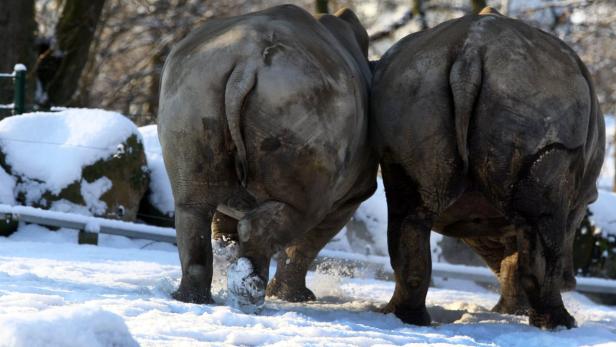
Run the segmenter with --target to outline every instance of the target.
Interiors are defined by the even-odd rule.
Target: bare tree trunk
[[[329,13],[328,4],[328,0],[316,0],[315,8],[317,13]]]
[[[0,72],[5,73],[12,73],[15,64],[20,63],[26,65],[30,72],[35,60],[35,43],[36,23],[34,17],[35,12],[34,7],[34,0],[0,0],[0,43],[2,47],[0,51]],[[0,103],[8,103],[12,101],[13,89],[12,83],[8,80],[2,79],[0,82]],[[29,80],[28,92],[32,92],[32,79]],[[32,93],[29,94],[25,102],[30,103]]]
[[[487,6],[487,1],[485,0],[471,0],[471,3],[472,11],[474,14],[478,14],[483,8]]]
[[[62,55],[62,61],[47,89],[48,101],[49,105],[69,105],[78,86],[78,82],[89,57],[90,48],[103,7],[105,0],[91,0],[87,1],[77,0],[65,0],[63,11],[56,28],[56,36]]]
[[[428,28],[428,26],[425,13],[423,7],[424,0],[412,0],[412,11],[413,17],[418,17],[420,21],[421,25],[421,29],[424,30]]]

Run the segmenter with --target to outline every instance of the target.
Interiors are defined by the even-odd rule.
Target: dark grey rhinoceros
[[[395,293],[384,311],[394,313],[405,322],[421,325],[431,324],[425,305],[431,270],[429,238],[431,228],[447,235],[462,238],[481,255],[498,277],[501,285],[501,299],[493,310],[506,313],[528,312],[531,325],[548,328],[560,325],[572,327],[576,322],[564,307],[560,292],[575,285],[572,269],[572,240],[588,203],[597,198],[596,182],[603,161],[605,140],[604,123],[587,69],[571,48],[555,37],[521,22],[488,10],[484,15],[473,15],[446,22],[429,30],[407,36],[390,49],[376,66],[372,88],[371,124],[379,154],[389,210],[388,245],[396,280]]]
[[[177,238],[182,270],[181,286],[173,295],[177,300],[200,303],[211,303],[212,258],[211,227],[219,234],[236,234],[239,239],[239,259],[229,267],[228,285],[230,301],[246,312],[258,312],[263,304],[271,255],[284,247],[275,277],[267,288],[268,294],[294,301],[313,299],[314,295],[305,286],[306,271],[318,252],[349,219],[359,203],[374,192],[377,162],[368,142],[368,94],[371,75],[367,60],[367,35],[354,13],[348,10],[316,19],[298,7],[286,5],[237,17],[211,20],[178,44],[167,59],[162,80],[158,123],[160,140],[175,199]]]

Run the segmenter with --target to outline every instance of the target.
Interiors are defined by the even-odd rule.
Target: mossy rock
[[[89,184],[103,177],[108,178],[112,183],[112,187],[102,195],[100,200],[106,204],[107,210],[103,216],[107,218],[114,218],[129,221],[136,221],[139,204],[148,187],[149,179],[144,148],[137,135],[132,135],[120,146],[121,150],[111,157],[105,160],[100,160],[92,165],[84,168],[82,176]]]
[[[12,174],[17,178],[18,186],[16,199],[18,203],[48,209],[55,203],[66,203],[66,208],[55,208],[69,212],[79,212],[79,210],[100,217],[130,221],[136,221],[140,201],[148,187],[149,179],[144,149],[139,137],[133,134],[120,144],[116,153],[83,168],[81,179],[74,181],[56,194],[48,190],[41,194],[41,198],[35,201],[27,201],[26,189],[19,185],[27,180],[38,182],[44,186],[44,182]],[[11,168],[6,162],[4,153],[0,153],[0,164],[8,173],[12,173]],[[96,192],[105,191],[99,197]]]

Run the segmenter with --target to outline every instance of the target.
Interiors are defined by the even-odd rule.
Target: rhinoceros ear
[[[335,16],[341,19],[350,25],[363,54],[367,57],[368,53],[369,37],[366,30],[361,23],[359,19],[353,11],[347,8],[342,8],[335,13]]]

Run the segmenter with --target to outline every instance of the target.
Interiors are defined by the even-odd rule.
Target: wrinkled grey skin
[[[213,228],[216,234],[239,238],[239,256],[250,259],[254,269],[252,283],[267,284],[270,257],[277,251],[283,250],[275,276],[267,289],[267,293],[290,301],[302,301],[316,298],[305,284],[306,271],[318,252],[349,219],[356,207],[374,192],[377,163],[368,143],[367,101],[371,76],[367,61],[367,34],[353,13],[347,10],[316,19],[298,7],[286,5],[238,17],[211,20],[178,44],[167,59],[163,73],[158,123],[160,141],[176,204],[176,230],[182,270],[181,286],[173,295],[177,300],[199,303],[211,303],[212,251],[210,240]],[[233,211],[239,222],[219,211]],[[256,302],[264,298],[247,298]]]
[[[371,124],[379,154],[389,210],[388,245],[396,280],[395,292],[383,312],[393,312],[405,322],[421,325],[431,324],[425,305],[431,270],[429,238],[431,228],[449,236],[460,237],[478,252],[497,275],[501,285],[501,298],[494,310],[505,313],[528,313],[531,324],[542,328],[573,327],[576,322],[564,307],[560,291],[575,286],[572,264],[572,244],[576,226],[581,222],[586,206],[597,197],[595,182],[603,162],[605,137],[603,120],[588,72],[574,52],[557,38],[523,23],[494,13],[480,16],[469,16],[446,22],[432,29],[407,36],[390,49],[376,67],[372,88]]]

